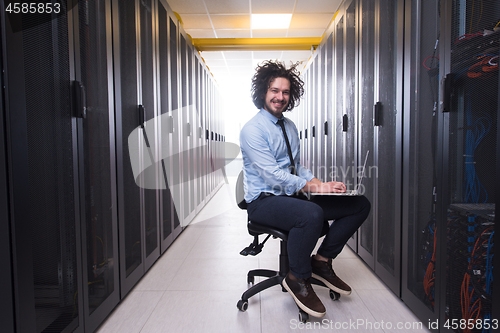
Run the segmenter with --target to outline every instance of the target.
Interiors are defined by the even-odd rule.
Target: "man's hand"
[[[323,183],[316,178],[314,178],[310,181],[307,181],[306,185],[299,191],[307,193],[313,192],[316,193],[342,193],[346,191],[346,187],[344,183],[340,182],[335,182],[335,181]]]

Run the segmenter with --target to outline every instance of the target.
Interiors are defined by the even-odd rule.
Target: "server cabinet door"
[[[201,154],[201,174],[200,178],[201,196],[203,202],[207,199],[207,186],[208,164],[208,144],[207,139],[208,139],[206,117],[206,76],[205,69],[200,62],[200,72],[199,76],[200,84],[200,125],[200,144],[202,145]]]
[[[121,296],[125,296],[145,272],[159,256],[158,187],[158,177],[157,124],[155,99],[156,95],[155,74],[153,68],[153,52],[152,17],[154,10],[152,0],[147,1],[113,2],[114,61],[116,69],[115,77],[117,144],[117,173],[118,183],[120,258]]]
[[[326,64],[325,72],[326,70],[325,85],[325,110],[326,114],[325,119],[324,130],[326,151],[325,170],[326,173],[325,178],[325,182],[333,181],[336,173],[335,161],[336,157],[335,144],[335,140],[334,129],[336,129],[336,120],[334,112],[335,108],[333,104],[335,91],[333,81],[334,83],[334,60],[333,39],[334,33],[332,32],[329,36],[325,45],[326,51]]]
[[[344,13],[339,13],[338,18],[335,22],[334,39],[334,70],[335,86],[334,90],[335,98],[335,107],[333,111],[333,117],[335,120],[335,132],[331,135],[335,136],[335,157],[334,162],[335,168],[334,181],[342,181],[343,162],[342,161],[343,152],[344,114],[344,55],[344,27],[345,17]],[[349,245],[355,249],[356,242],[349,241]]]
[[[373,111],[375,88],[375,53],[380,50],[376,49],[375,24],[375,10],[376,2],[369,0],[362,0],[359,7],[360,43],[359,58],[360,56],[359,73],[359,106],[360,114],[359,129],[360,137],[359,136],[360,155],[363,160],[368,150],[369,151],[367,163],[368,168],[374,165],[374,159],[376,144],[374,141],[374,134]],[[373,269],[375,268],[375,219],[376,204],[375,183],[376,179],[367,172],[363,181],[362,192],[372,204],[372,209],[368,217],[358,231],[358,253],[363,260]]]
[[[195,184],[195,171],[197,167],[197,162],[195,158],[196,119],[195,115],[196,111],[196,107],[194,94],[195,92],[194,69],[194,60],[193,47],[188,44],[187,51],[187,70],[188,88],[187,109],[186,134],[188,146],[187,148],[189,164],[188,165],[187,182],[186,187],[188,188],[189,196],[189,220],[191,221],[196,214],[196,196],[197,194]]]
[[[318,168],[317,175],[322,181],[326,181],[326,160],[327,162],[326,147],[325,125],[326,117],[326,104],[325,102],[327,94],[326,89],[326,74],[327,70],[326,61],[326,44],[323,44],[319,54],[320,63],[318,70],[319,92],[318,105],[317,109],[318,117],[316,124],[318,147],[318,158],[317,156]]]
[[[490,323],[496,326],[498,318],[491,317],[493,278],[492,263],[495,240],[495,203],[498,190],[495,186],[496,182],[498,105],[498,57],[500,46],[500,32],[496,29],[500,12],[500,4],[496,1],[485,1],[478,3],[452,0],[443,4],[449,14],[442,18],[444,25],[449,28],[444,34],[449,42],[444,46],[445,66],[441,72],[446,73],[441,91],[441,113],[443,128],[443,167],[439,175],[443,186],[441,190],[443,200],[438,207],[438,231],[442,230],[438,237],[442,244],[446,244],[446,257],[440,257],[441,282],[447,286],[440,294],[444,301],[440,305],[440,320]]]
[[[171,135],[172,148],[171,152],[172,156],[177,156],[177,158],[173,159],[172,172],[171,176],[173,180],[174,184],[170,184],[171,192],[174,197],[178,199],[173,212],[174,225],[174,229],[178,228],[181,224],[182,216],[181,187],[179,186],[181,169],[182,169],[180,154],[181,150],[181,126],[180,120],[181,114],[179,92],[180,77],[179,72],[179,33],[177,21],[174,17],[169,16],[168,20],[169,30],[169,50],[170,72],[171,109],[173,125],[172,126],[172,137]]]
[[[301,162],[307,168],[311,169],[310,156],[310,151],[309,142],[310,144],[309,135],[310,132],[309,127],[309,118],[310,116],[307,110],[311,110],[312,104],[312,91],[310,92],[307,88],[305,91],[305,101],[304,99],[305,113],[304,111],[301,118],[302,120],[303,132],[303,146],[300,148],[303,150]],[[305,87],[312,86],[311,76],[312,78],[311,70],[310,66],[304,74],[304,79]]]
[[[192,98],[191,94],[192,76],[192,52],[188,42],[188,38],[184,33],[180,33],[180,59],[179,63],[180,67],[181,107],[180,117],[181,129],[180,137],[181,143],[181,149],[180,162],[182,166],[179,172],[179,181],[182,193],[183,215],[184,227],[192,219],[193,199],[191,175],[192,161],[191,138],[191,125],[190,123],[191,109],[190,99]]]
[[[354,0],[346,4],[345,19],[345,62],[344,81],[345,89],[343,113],[347,120],[346,127],[343,137],[343,166],[346,176],[343,180],[345,182],[347,189],[354,189],[357,179],[355,171],[358,165],[357,157],[358,105],[358,80],[357,76],[358,70],[358,41],[359,21],[357,16],[358,12],[358,2]]]
[[[130,134],[139,126],[138,69],[136,27],[136,1],[124,2],[113,1],[113,23],[115,66],[118,70],[114,72],[115,78],[117,143],[117,174],[119,233],[120,255],[120,286],[123,298],[144,273],[143,249],[144,245],[143,236],[141,202],[142,202],[141,189],[136,183],[132,167],[128,142]],[[137,135],[132,138],[137,144],[143,140],[142,136]]]
[[[213,166],[212,155],[212,147],[211,143],[212,137],[212,127],[211,120],[212,122],[211,109],[211,101],[212,99],[210,94],[211,90],[211,84],[208,72],[208,70],[205,74],[205,80],[206,84],[205,95],[206,97],[204,105],[205,105],[205,109],[204,116],[205,114],[206,132],[206,143],[207,165],[206,188],[206,194],[207,198],[210,198],[212,189],[212,172]]]
[[[148,125],[142,132],[145,146],[144,154],[146,154],[155,162],[147,169],[151,174],[147,176],[142,203],[144,208],[144,237],[145,270],[147,271],[159,256],[160,252],[159,241],[160,237],[159,216],[159,175],[161,162],[159,162],[158,141],[158,116],[156,100],[157,96],[156,73],[155,71],[156,47],[154,40],[153,27],[156,23],[156,0],[140,0],[138,12],[140,23],[140,96],[141,100],[140,105],[144,106],[144,120]]]
[[[377,5],[376,9],[378,20],[378,27],[376,65],[377,81],[376,85],[375,100],[373,104],[373,123],[375,127],[374,140],[374,168],[368,168],[367,173],[368,179],[375,180],[375,209],[373,213],[376,217],[376,249],[375,272],[391,289],[396,295],[400,296],[401,220],[400,216],[401,207],[402,111],[402,81],[403,27],[404,5],[402,1],[380,0]]]
[[[356,174],[357,164],[356,153],[358,149],[357,132],[358,110],[357,94],[358,80],[357,76],[358,70],[358,21],[357,14],[358,0],[344,2],[335,24],[335,33],[336,37],[335,46],[335,75],[337,88],[336,91],[336,115],[337,120],[336,139],[336,181],[341,181],[345,183],[347,188],[351,190],[355,187],[357,180]],[[358,252],[358,231],[349,240],[347,244],[355,251]]]
[[[64,332],[83,332],[80,226],[78,189],[76,123],[71,101],[71,81],[73,77],[72,3],[61,1],[57,7],[59,14],[9,15],[2,29],[6,38],[4,48],[5,78],[8,163],[11,218],[11,224],[14,276],[14,294],[17,332],[34,332],[51,331]],[[6,17],[2,6],[2,17]]]
[[[4,105],[4,90],[0,91],[0,161],[4,161],[0,165],[0,220],[4,221],[0,227],[0,265],[4,268],[0,276],[0,292],[3,296],[0,301],[0,308],[4,310],[0,313],[0,327],[2,327],[8,332],[14,332],[15,323],[13,290],[12,286],[13,282],[12,278],[13,274],[12,269],[12,251],[10,239],[11,231],[10,215],[8,191],[8,187],[7,164],[4,162],[7,161],[6,142],[5,112]],[[4,64],[0,62],[0,69],[4,71]],[[5,45],[0,45],[1,50],[5,50]],[[5,84],[2,77],[0,83],[4,86]]]
[[[320,89],[318,75],[319,56],[317,54],[312,60],[309,73],[310,75],[310,84],[309,86],[311,90],[310,101],[310,108],[308,113],[309,121],[309,132],[310,136],[309,145],[309,157],[310,169],[315,176],[318,174],[318,158],[319,152],[317,135],[316,131],[317,127],[317,119],[318,119],[320,110],[318,106],[319,99],[321,94]]]
[[[437,183],[437,162],[436,150],[438,146],[437,139],[437,119],[439,87],[439,50],[436,49],[440,33],[438,2],[430,0],[421,1],[405,1],[405,53],[404,132],[403,163],[406,167],[403,174],[403,220],[402,299],[422,321],[437,319],[436,300],[437,291],[435,263],[436,257],[436,223],[435,194]]]
[[[161,154],[162,161],[160,167],[160,177],[164,186],[160,192],[161,252],[165,251],[179,233],[179,228],[174,230],[174,213],[176,216],[171,184],[174,179],[174,159],[172,159],[174,127],[174,120],[172,107],[173,103],[171,95],[174,90],[172,87],[172,67],[170,64],[171,40],[170,21],[172,17],[167,5],[166,1],[158,1],[158,8],[158,88],[159,112],[161,120],[159,124],[159,147]]]
[[[94,331],[119,301],[118,240],[117,217],[114,116],[111,27],[111,4],[109,0],[90,0],[78,4],[74,11],[75,25],[75,56],[76,80],[74,89],[81,91],[81,100],[76,101],[76,110],[84,113],[77,121],[78,127],[79,151],[80,189],[82,225],[83,291],[85,326],[87,331]]]
[[[204,140],[204,132],[202,127],[201,102],[201,77],[203,68],[197,54],[195,52],[195,64],[194,68],[195,72],[195,111],[194,115],[195,119],[194,132],[194,144],[196,148],[195,155],[195,170],[196,203],[197,213],[200,211],[203,206],[202,184],[203,166],[203,157],[202,152]]]

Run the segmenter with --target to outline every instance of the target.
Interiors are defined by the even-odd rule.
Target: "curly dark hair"
[[[304,83],[300,77],[297,69],[298,63],[292,64],[288,70],[283,62],[269,60],[257,66],[256,71],[252,79],[252,99],[255,106],[259,109],[264,108],[265,96],[272,81],[279,77],[288,79],[290,83],[290,99],[286,109],[283,111],[291,111],[294,107],[299,105],[300,99],[304,93]]]

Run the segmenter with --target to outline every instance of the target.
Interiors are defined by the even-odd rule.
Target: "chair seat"
[[[248,219],[247,225],[249,233],[253,236],[257,236],[261,234],[269,234],[274,237],[279,238],[287,242],[288,236],[288,232],[272,227],[267,226],[253,222]],[[323,230],[322,228],[321,236],[326,235],[329,229],[329,224],[326,220],[323,225]]]
[[[262,234],[269,234],[273,236],[274,237],[279,238],[285,241],[287,241],[288,236],[288,232],[276,228],[263,225],[248,220],[247,226],[249,231],[250,235],[255,236]]]

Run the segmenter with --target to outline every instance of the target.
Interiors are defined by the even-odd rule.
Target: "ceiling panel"
[[[174,11],[180,14],[188,13],[191,14],[207,14],[206,8],[205,5],[204,0],[167,0],[168,3],[172,9]]]
[[[227,66],[232,67],[245,67],[252,66],[252,60],[250,59],[227,59],[226,57],[226,62]]]
[[[251,12],[254,13],[289,13],[287,14],[293,13],[295,2],[294,0],[251,0]]]
[[[295,13],[332,13],[332,14],[336,12],[340,6],[343,0],[296,0]]]
[[[254,51],[253,54],[253,59],[258,59],[262,60],[267,59],[280,59],[283,53],[283,51]]]
[[[183,23],[183,27],[189,27],[189,30],[196,29],[213,29],[209,16],[206,14],[182,14],[181,18]]]
[[[205,0],[205,2],[207,9],[210,14],[218,14],[222,13],[229,14],[227,13],[238,14],[245,14],[250,13],[250,0]]]
[[[250,14],[238,15],[228,15],[216,14],[210,16],[215,29],[250,29]]]
[[[304,14],[299,14],[295,13],[292,17],[290,24],[290,29],[321,29],[325,30],[328,26],[333,17],[334,13],[326,13]]]
[[[295,62],[299,59],[304,59],[306,60],[311,56],[312,52],[310,51],[286,51],[282,54],[281,58],[284,62],[285,61],[288,65],[289,61]]]
[[[225,59],[253,59],[253,52],[251,51],[225,51],[224,53]]]
[[[224,59],[223,52],[219,51],[204,51],[206,52],[201,52],[201,56],[206,60],[219,59]]]
[[[210,65],[212,67],[227,67],[225,59],[205,59]]]

